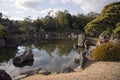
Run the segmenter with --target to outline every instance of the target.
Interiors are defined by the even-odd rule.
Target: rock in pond
[[[84,43],[86,39],[86,37],[85,33],[81,33],[83,34],[79,34],[78,37],[78,46],[80,47],[84,47]]]
[[[4,70],[0,69],[0,80],[12,80],[12,79],[8,73]]]
[[[66,67],[68,68],[63,69],[62,73],[67,73],[74,72],[74,70],[70,67]]]
[[[80,59],[79,58],[75,58],[74,60],[73,58],[73,62],[77,64],[81,63],[80,62]]]
[[[34,55],[32,54],[32,50],[30,49],[26,49],[23,54],[14,58],[13,59],[13,63],[16,64],[21,64],[25,62],[25,61],[34,60]]]

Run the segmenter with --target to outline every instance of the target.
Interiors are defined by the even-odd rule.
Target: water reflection
[[[15,57],[16,49],[16,48],[0,48],[0,62],[9,61],[9,59],[11,59],[14,55]]]
[[[8,74],[11,74],[9,75],[13,78],[15,76],[19,76],[20,72],[21,69],[17,67],[14,66],[12,62],[12,60],[11,58],[8,62],[4,62],[0,64],[0,69],[1,69],[5,70]]]
[[[57,43],[53,44],[54,43],[50,44],[40,45],[37,44],[36,46],[36,43],[34,47],[34,45],[30,46],[18,46],[18,52],[17,50],[16,54],[12,55],[12,58],[16,56],[18,56],[22,54],[24,52],[25,48],[29,48],[27,47],[31,48],[32,46],[32,50],[34,55],[34,62],[25,62],[24,64],[15,66],[13,64],[11,57],[8,59],[11,59],[7,62],[4,62],[4,60],[1,64],[0,62],[0,69],[4,69],[5,70],[13,77],[17,75],[17,78],[19,74],[19,76],[23,76],[25,75],[20,75],[21,72],[25,70],[40,68],[43,68],[47,70],[47,71],[54,72],[59,72],[68,67],[74,68],[78,65],[74,63],[73,60],[75,58],[79,56],[78,52],[74,50],[73,45],[74,44],[76,43],[73,41],[62,41],[62,43],[60,42],[56,44]],[[19,52],[20,54],[17,53]]]
[[[14,64],[13,62],[14,66],[18,67],[31,66],[32,66],[34,61],[32,60],[28,61],[26,61],[21,64]]]
[[[70,67],[75,67],[75,65],[72,60],[79,55],[78,53],[72,50],[71,51],[67,56],[65,55],[59,56],[59,49],[57,48],[50,54],[49,54],[44,50],[43,49],[39,50],[36,52],[36,50],[33,51],[35,58],[34,56],[34,60],[35,60],[33,65],[31,66],[38,67],[43,67],[47,69],[48,71],[53,72],[58,72],[67,67],[72,66]],[[40,54],[35,54],[38,52]]]

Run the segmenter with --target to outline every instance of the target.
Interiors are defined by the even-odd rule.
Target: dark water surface
[[[77,40],[60,40],[54,41],[54,40],[50,42],[48,41],[43,42],[42,44],[37,42],[33,44],[29,44],[29,45],[25,43],[23,46],[18,46],[17,48],[1,49],[0,50],[0,69],[3,69],[7,71],[12,77],[15,76],[21,76],[19,75],[21,71],[37,68],[44,68],[49,71],[52,72],[59,72],[64,69],[68,67],[74,68],[78,66],[78,64],[75,64],[73,61],[73,59],[79,56],[79,52],[76,52],[78,51],[74,49],[73,45],[77,43]],[[34,48],[32,49],[34,56],[34,61],[28,62],[23,63],[22,65],[16,66],[13,65],[12,58],[18,55],[17,52],[23,52],[27,47],[30,47]]]

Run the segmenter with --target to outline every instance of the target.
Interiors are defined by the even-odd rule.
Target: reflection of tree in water
[[[48,46],[44,46],[42,49],[46,50],[47,53],[50,54],[53,52],[55,52],[53,51],[57,48],[56,47],[55,45],[46,45]]]
[[[84,48],[77,48],[75,51],[80,54],[80,52],[84,51]]]
[[[74,40],[69,40],[65,39],[67,40],[53,40],[51,41],[50,39],[48,43],[42,44],[37,43],[37,46],[35,43],[35,46],[36,48],[46,50],[47,53],[50,54],[56,50],[57,48],[58,50],[58,55],[60,56],[64,55],[68,55],[71,51],[73,47],[73,43],[74,44],[78,41]],[[7,61],[15,56],[17,49],[15,48],[10,49],[12,48],[2,48],[4,49],[0,49],[0,62]],[[24,44],[22,45],[30,47],[32,45],[27,43],[24,45]]]
[[[41,49],[46,50],[47,53],[50,54],[56,50],[57,48],[58,50],[58,55],[61,56],[66,55],[66,56],[70,53],[73,48],[73,44],[74,44],[78,41],[76,40],[71,40],[65,39],[67,40],[56,40],[54,41],[53,39],[53,41],[46,44],[35,45],[37,49],[38,48]]]
[[[60,41],[58,45],[59,52],[59,56],[67,55],[66,56],[71,52],[72,49],[73,51],[73,44],[75,44],[76,40],[67,40],[63,41]]]
[[[33,49],[34,58],[34,62],[26,62],[21,65],[16,65],[17,67],[14,66],[12,62],[10,63],[12,63],[12,65],[8,65],[9,67],[13,66],[11,71],[13,72],[15,71],[20,72],[21,68],[23,70],[32,69],[30,68],[44,67],[49,71],[54,72],[58,72],[69,66],[73,67],[76,66],[73,62],[74,61],[72,61],[74,57],[78,56],[78,52],[77,54],[76,51],[73,51],[73,44],[76,44],[74,43],[78,41],[66,40],[62,40],[54,43],[44,44],[33,45],[35,44],[31,45],[21,46],[22,47],[28,47]],[[11,58],[15,57],[15,54],[17,50],[9,49],[14,52],[11,52],[7,50],[3,50],[3,51],[7,51],[10,53],[5,52],[5,54],[0,50],[3,53],[4,57],[2,58],[7,57],[4,59],[3,60],[3,61],[7,61],[5,59],[7,58],[8,60],[11,59],[11,61],[13,60]],[[19,66],[20,70],[15,69],[18,68]],[[8,69],[7,69],[8,71],[10,70]],[[8,56],[5,55],[7,54]],[[0,54],[1,55],[1,52]],[[14,54],[11,54],[12,53]],[[1,57],[3,56],[0,56]]]
[[[66,55],[66,56],[71,52],[72,48],[73,47],[68,47],[64,46],[66,47],[61,47],[57,48],[59,49],[59,56],[61,56]]]
[[[58,55],[61,56],[66,55],[67,56],[71,51],[72,49],[73,51],[73,44],[76,44],[77,40],[72,40],[68,39],[70,40],[66,39],[67,40],[56,40],[54,41],[53,39],[53,41],[46,44],[41,44],[37,45],[39,44],[35,45],[37,49],[38,48],[41,49],[46,50],[47,53],[50,54],[56,50],[57,48],[58,50]]]
[[[66,47],[56,46],[48,46],[41,49],[47,50],[45,51],[49,54],[50,54],[56,50],[57,48],[58,50],[58,55],[61,56],[66,55],[66,56],[71,52],[72,48],[73,47],[68,47],[64,46]]]
[[[14,55],[15,57],[16,49],[17,48],[4,48],[0,49],[0,62],[7,61],[11,58],[13,58]]]

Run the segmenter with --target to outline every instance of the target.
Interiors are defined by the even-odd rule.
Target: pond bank
[[[84,70],[76,69],[75,70],[76,72],[69,73],[53,74],[47,76],[39,74],[38,74],[24,78],[25,79],[20,79],[23,80],[119,80],[120,78],[120,62],[106,62],[102,61],[98,62],[89,61],[87,64],[85,69]]]

